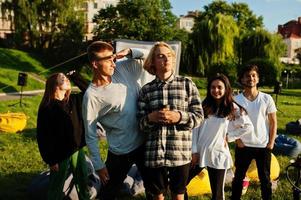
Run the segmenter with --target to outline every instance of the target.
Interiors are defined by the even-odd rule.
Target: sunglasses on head
[[[97,57],[98,62],[99,61],[112,59],[114,63],[115,63],[117,59],[117,55],[116,54],[112,54],[112,55],[104,57]]]

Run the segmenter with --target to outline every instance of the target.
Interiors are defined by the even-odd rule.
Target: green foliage
[[[280,63],[280,62],[279,58],[284,55],[285,55],[287,48],[286,44],[284,43],[281,35],[279,34],[271,34],[271,42],[266,45],[265,48],[266,53],[268,58],[270,58],[274,63],[279,65]]]
[[[48,51],[57,50],[61,51],[57,54],[62,56],[63,50],[65,51],[65,45],[71,49],[71,52],[77,49],[77,44],[83,40],[83,30],[84,26],[83,21],[83,13],[80,9],[80,7],[85,0],[67,0],[63,1],[51,0],[39,0],[35,1],[27,0],[5,0],[2,6],[4,12],[14,12],[14,27],[15,31],[14,38],[17,47],[23,47],[40,50],[50,49]],[[69,45],[70,41],[72,41],[73,48]]]
[[[56,64],[61,61],[62,62],[73,57],[78,55],[83,47],[85,45],[82,43],[83,35],[83,23],[78,21],[76,21],[70,18],[67,22],[66,26],[62,27],[60,32],[56,33],[56,38],[53,43],[52,47],[46,52],[48,57],[50,60],[54,58],[56,58]]]
[[[36,72],[36,73],[41,71],[45,69],[43,66],[43,60],[35,55],[30,53],[12,49],[0,48],[0,65],[1,69],[11,69],[19,71]]]
[[[280,36],[276,34],[272,34],[265,30],[261,29],[254,30],[256,31],[251,31],[243,36],[240,46],[241,50],[241,57],[240,59],[243,65],[247,63],[252,63],[257,65],[263,69],[263,73],[261,73],[262,79],[262,84],[266,84],[271,85],[275,83],[275,81],[280,79],[281,72],[283,67],[278,58],[281,57],[285,51],[286,47],[282,40]],[[265,65],[261,67],[260,65]]]
[[[212,18],[218,14],[226,15],[231,16],[233,17],[239,29],[241,35],[249,30],[252,30],[259,27],[263,27],[263,20],[262,16],[257,17],[249,8],[247,4],[245,3],[239,3],[235,2],[229,5],[226,1],[222,0],[214,0],[214,1],[206,6],[204,6],[204,10],[199,17],[199,21],[205,18]]]
[[[280,36],[276,34],[272,34],[265,30],[261,29],[256,29],[255,31],[251,31],[246,34],[242,37],[241,44],[241,59],[242,63],[245,63],[254,58],[266,58],[270,59],[278,64],[279,62],[279,57],[283,55],[283,54],[286,50],[286,47],[282,40]]]
[[[205,18],[201,21],[197,21],[194,27],[194,31],[191,35],[192,45],[192,49],[196,51],[194,56],[199,59],[196,59],[196,65],[200,67],[200,70],[204,71],[207,76],[211,67],[215,65],[222,65],[231,60],[231,61],[235,60],[235,44],[234,46],[235,39],[238,35],[238,28],[232,16],[223,15],[219,13],[212,18]]]
[[[263,85],[272,86],[276,83],[278,76],[279,72],[280,74],[279,68],[275,65],[276,64],[269,59],[265,58],[256,58],[249,60],[246,64],[246,65],[253,64],[257,65],[259,69],[260,77],[260,81],[259,85]],[[242,67],[238,70],[240,71],[244,68]]]
[[[192,77],[192,80],[196,85],[200,92],[203,92],[199,94],[202,96],[205,96],[206,94],[205,95],[207,85],[207,79],[205,78],[196,77]],[[203,90],[204,88],[205,90]]]
[[[284,67],[281,74],[281,80],[283,84],[283,87],[286,87],[286,81],[288,81],[288,88],[293,89],[291,88],[297,89],[301,89],[301,67],[300,65],[284,64]],[[287,77],[287,74],[283,72],[285,71],[289,73]]]
[[[120,38],[125,39],[129,39],[151,41],[159,41],[163,40],[168,41],[178,37],[176,27],[176,16],[172,14],[170,2],[167,0],[150,0],[146,1],[140,0],[121,0],[117,6],[115,7],[112,6],[105,9],[101,9],[98,14],[94,19],[97,24],[97,28],[95,31],[98,39],[105,39],[110,40]]]
[[[237,81],[237,75],[236,66],[231,62],[224,62],[226,63],[219,64],[215,64],[211,66],[209,72],[208,70],[207,77],[209,78],[217,74],[217,73],[221,73],[227,76],[228,77],[231,84],[232,85],[234,86]]]
[[[226,63],[232,62],[232,65],[236,65],[239,63],[240,53],[239,49],[237,48],[240,40],[240,35],[245,33],[258,27],[263,27],[263,18],[255,16],[246,3],[235,3],[229,4],[225,1],[221,0],[216,0],[204,7],[204,11],[196,18],[193,32],[190,36],[190,40],[187,45],[187,50],[185,54],[183,62],[187,63],[187,66],[193,66],[186,70],[186,71],[194,74],[198,72],[206,76],[209,71],[215,71],[210,69],[212,66],[221,65],[229,65]]]
[[[232,83],[235,82],[235,74],[238,68],[251,61],[260,61],[256,64],[263,64],[267,67],[272,67],[274,68],[264,70],[273,72],[266,77],[262,83],[272,85],[275,81],[280,79],[280,74],[282,70],[282,66],[279,59],[285,52],[285,45],[279,35],[270,33],[263,29],[263,17],[257,17],[249,8],[247,4],[243,3],[235,3],[229,4],[225,1],[221,0],[216,0],[204,7],[205,11],[201,13],[196,19],[192,34],[190,35],[183,61],[187,63],[187,66],[194,66],[186,69],[187,72],[209,76],[218,72],[222,72],[229,76]]]
[[[18,74],[20,72],[25,72],[29,74],[27,82],[27,86],[24,87],[24,90],[43,89],[45,85],[41,82],[36,80],[31,74],[37,74],[37,73],[45,70],[41,61],[34,55],[17,50],[8,49],[0,48],[0,92],[15,92],[20,90],[19,86],[17,86]],[[35,75],[35,77],[40,77],[38,78],[42,80],[46,80],[44,76],[39,76]]]

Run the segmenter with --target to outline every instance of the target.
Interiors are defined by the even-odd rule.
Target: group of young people
[[[186,187],[190,180],[204,168],[208,169],[212,194],[212,199],[224,199],[224,182],[226,170],[233,166],[228,144],[231,140],[236,142],[235,159],[235,175],[232,190],[232,200],[240,199],[242,188],[242,183],[249,165],[252,159],[256,160],[261,186],[262,195],[263,199],[272,199],[270,177],[271,151],[273,147],[277,129],[276,108],[273,100],[270,95],[260,92],[257,87],[259,80],[259,71],[257,66],[253,65],[248,66],[244,69],[239,77],[239,81],[243,86],[245,90],[235,98],[228,79],[224,74],[217,74],[208,81],[206,97],[202,102],[197,88],[193,82],[188,78],[174,74],[176,55],[171,47],[163,42],[159,42],[154,45],[143,63],[135,58],[142,58],[143,54],[136,49],[126,49],[114,54],[114,48],[106,42],[97,41],[89,45],[87,52],[93,74],[92,81],[82,94],[71,94],[71,87],[69,79],[62,73],[54,74],[47,79],[45,92],[39,108],[37,126],[37,139],[40,152],[43,159],[50,167],[50,184],[48,190],[48,199],[62,199],[64,183],[69,174],[73,173],[75,184],[80,199],[89,199],[84,152],[82,148],[87,145],[93,165],[102,183],[100,199],[116,199],[120,188],[131,166],[135,163],[142,176],[146,195],[146,199],[163,199],[168,189],[173,200],[187,199]],[[105,132],[108,145],[108,151],[106,161],[102,160],[99,150],[99,137],[97,129],[99,124]],[[139,79],[143,73],[148,73],[149,80],[144,82]],[[126,55],[127,59],[115,62]]]

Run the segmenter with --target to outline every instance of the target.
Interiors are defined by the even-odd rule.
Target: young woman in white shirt
[[[227,141],[233,141],[243,135],[252,133],[253,126],[247,114],[245,109],[235,102],[232,93],[232,89],[228,78],[222,74],[218,74],[209,80],[207,88],[207,95],[202,103],[205,119],[203,124],[193,130],[192,160],[191,163],[191,174],[190,178],[192,178],[204,168],[208,170],[213,200],[219,200],[224,199],[224,186],[226,170],[230,168],[233,164]]]

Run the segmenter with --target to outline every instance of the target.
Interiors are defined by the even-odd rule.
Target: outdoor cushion
[[[199,196],[205,194],[210,194],[211,192],[209,177],[207,169],[204,168],[201,172],[192,179],[186,188],[187,188],[188,197],[189,196]]]
[[[16,133],[17,132],[21,131],[25,128],[27,121],[27,116],[23,113],[13,113],[7,112],[9,113],[0,113],[0,132]]]
[[[301,144],[298,140],[287,136],[282,134],[279,134],[275,140],[275,145],[272,153],[284,155],[292,157],[297,157],[301,152]]]
[[[286,124],[286,133],[291,134],[301,135],[301,119],[298,120],[294,122],[290,122]]]

